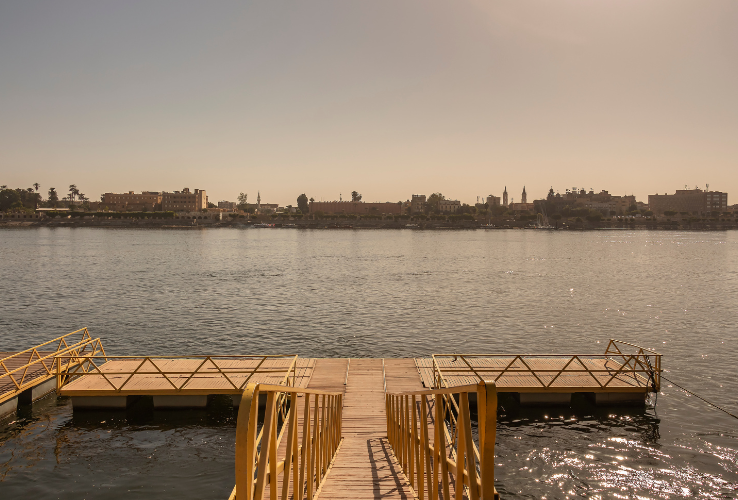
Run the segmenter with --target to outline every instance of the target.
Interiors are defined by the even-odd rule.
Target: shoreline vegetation
[[[300,214],[286,214],[258,216],[226,213],[216,215],[209,213],[181,215],[173,212],[77,212],[67,213],[62,212],[42,215],[29,214],[5,214],[0,220],[0,228],[69,227],[180,229],[216,228],[359,229],[455,230],[485,229],[591,230],[614,229],[637,230],[725,230],[738,229],[738,220],[731,218],[657,217],[613,217],[609,219],[589,220],[574,217],[558,220],[553,224],[545,227],[527,217],[510,217],[476,218],[467,214],[463,216],[388,216],[374,215],[368,216],[344,215],[304,216]]]

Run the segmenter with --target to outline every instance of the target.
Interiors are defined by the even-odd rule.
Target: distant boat
[[[410,223],[405,225],[405,228],[412,229],[418,229],[419,227],[419,225],[418,224],[414,224]]]
[[[485,229],[496,229],[497,227],[493,224],[484,224],[480,226],[480,228]]]
[[[251,227],[258,228],[272,228],[276,226],[274,224],[262,223],[258,223],[256,224],[255,224]]]
[[[545,213],[545,210],[543,214],[539,213],[537,219],[536,223],[534,227],[536,229],[547,229],[551,230],[555,229],[554,227],[549,224],[548,218]]]

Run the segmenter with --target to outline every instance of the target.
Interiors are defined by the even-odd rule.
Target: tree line
[[[0,185],[0,211],[27,211],[34,210],[40,207],[55,208],[61,206],[66,206],[80,202],[83,207],[88,206],[90,199],[77,188],[76,184],[71,184],[68,189],[68,194],[60,198],[59,193],[55,187],[50,187],[47,192],[47,197],[45,201],[40,191],[41,187],[40,183],[34,183],[30,188],[10,188],[6,185]]]

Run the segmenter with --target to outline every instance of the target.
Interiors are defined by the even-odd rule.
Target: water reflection
[[[16,419],[0,426],[0,489],[4,495],[76,498],[83,492],[86,498],[177,497],[184,491],[193,498],[227,497],[232,485],[236,413],[228,397],[214,399],[206,410],[154,410],[151,398],[143,398],[125,411],[72,411],[71,402],[65,398],[49,398],[21,410]]]
[[[557,410],[520,407],[509,401],[498,421],[497,454],[496,459],[498,490],[507,498],[623,498],[634,499],[688,497],[711,498],[733,498],[738,488],[736,481],[736,443],[734,435],[732,448],[703,444],[686,463],[675,464],[674,457],[684,452],[683,446],[661,442],[661,421],[652,406],[624,408],[602,408],[587,404],[587,399],[581,398],[570,407]],[[731,481],[724,477],[726,472],[733,476]]]

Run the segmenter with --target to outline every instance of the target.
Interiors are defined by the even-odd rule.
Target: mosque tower
[[[527,203],[527,196],[525,188],[525,185],[522,192],[521,201],[521,203]]]
[[[508,205],[508,194],[505,185],[505,188],[503,194],[503,206],[507,207]]]
[[[257,192],[257,208],[260,208],[260,204],[261,200],[260,196],[260,192]]]

